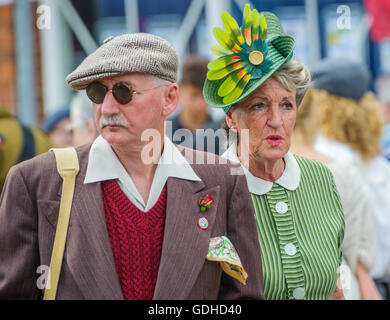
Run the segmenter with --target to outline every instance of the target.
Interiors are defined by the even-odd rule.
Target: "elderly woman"
[[[239,161],[244,169],[255,212],[262,258],[264,294],[267,299],[343,299],[342,289],[338,285],[338,269],[342,261],[341,245],[343,240],[345,223],[340,199],[331,172],[323,165],[318,162],[289,154],[290,140],[298,109],[310,81],[310,76],[307,68],[297,61],[291,59],[295,42],[292,37],[285,35],[277,17],[269,12],[258,13],[247,5],[244,11],[243,25],[240,29],[237,24],[227,12],[222,13],[225,30],[214,28],[214,34],[221,46],[213,46],[212,51],[221,57],[209,63],[209,72],[204,87],[204,95],[210,106],[223,108],[226,113],[226,128],[237,133],[237,138],[230,146],[224,156],[233,161]]]

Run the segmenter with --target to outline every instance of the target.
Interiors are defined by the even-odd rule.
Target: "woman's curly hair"
[[[380,140],[383,130],[383,124],[380,115],[380,106],[374,95],[370,92],[366,93],[361,100],[356,101],[346,98],[333,95],[323,90],[312,89],[312,102],[316,108],[320,108],[321,114],[321,132],[327,137],[342,143],[346,143],[353,149],[360,153],[363,161],[367,161],[378,155],[381,151]]]
[[[308,88],[301,104],[298,109],[296,120],[294,128],[294,132],[299,131],[304,135],[305,141],[308,145],[312,145],[314,143],[318,129],[320,123],[316,116],[313,104],[313,98],[312,89]]]

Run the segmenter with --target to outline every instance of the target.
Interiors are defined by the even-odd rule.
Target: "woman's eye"
[[[266,106],[262,103],[258,103],[260,104],[256,104],[251,107],[252,110],[257,110],[262,109]]]
[[[287,102],[283,104],[283,106],[284,108],[289,110],[292,109],[293,109],[293,105],[291,103]]]

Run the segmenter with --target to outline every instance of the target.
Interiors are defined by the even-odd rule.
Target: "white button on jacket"
[[[289,256],[295,255],[297,250],[295,245],[291,243],[290,243],[286,245],[284,249],[286,253],[286,254],[291,255]]]
[[[293,297],[296,299],[303,299],[305,295],[305,289],[301,287],[299,287],[293,290]]]
[[[287,212],[288,210],[288,206],[285,202],[279,201],[281,202],[277,202],[275,208],[277,212],[282,214]]]

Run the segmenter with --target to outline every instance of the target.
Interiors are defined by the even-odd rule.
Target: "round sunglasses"
[[[87,95],[92,102],[96,104],[102,104],[104,100],[105,96],[108,91],[111,91],[114,97],[119,104],[125,105],[129,103],[132,99],[133,95],[139,93],[146,91],[152,90],[167,85],[161,85],[148,89],[140,90],[135,92],[127,83],[123,82],[119,82],[114,85],[112,89],[108,89],[108,87],[97,81],[91,83],[87,86],[86,91]]]

